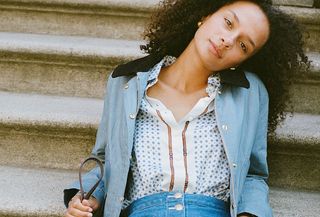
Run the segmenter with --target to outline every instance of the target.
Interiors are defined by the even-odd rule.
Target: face
[[[267,41],[269,34],[269,23],[267,18],[263,11],[256,4],[245,1],[237,1],[237,2],[227,5],[221,8],[216,12],[204,19],[202,24],[197,31],[194,38],[195,47],[200,58],[208,70],[213,71],[219,71],[227,68],[239,66],[244,61],[256,53]]]

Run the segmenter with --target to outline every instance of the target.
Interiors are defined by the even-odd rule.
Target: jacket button
[[[119,201],[122,203],[124,201],[124,197],[119,197]]]
[[[227,125],[222,125],[222,129],[226,131],[227,131],[228,127]]]
[[[175,208],[178,212],[179,211],[183,210],[183,205],[181,204],[177,204],[176,206],[175,204]]]
[[[177,199],[182,198],[182,193],[179,192],[175,194],[174,197]]]
[[[130,119],[135,119],[135,114],[131,114],[129,115]]]
[[[126,83],[124,86],[124,89],[128,89],[129,87],[128,83],[127,85]]]

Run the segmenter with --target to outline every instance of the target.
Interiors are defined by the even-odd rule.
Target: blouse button
[[[128,89],[129,87],[128,83],[127,85],[126,83],[124,86],[124,89]]]
[[[234,163],[232,164],[233,168],[236,168],[237,166],[238,165]]]

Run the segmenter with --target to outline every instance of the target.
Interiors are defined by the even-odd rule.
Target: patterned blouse
[[[160,100],[150,97],[145,93],[136,121],[132,158],[123,208],[129,206],[131,202],[148,195],[165,191],[177,191],[194,194],[200,194],[215,197],[222,200],[227,201],[230,193],[229,191],[230,171],[223,144],[216,122],[214,100],[220,84],[219,73],[208,77],[208,85],[206,89],[208,96],[201,98],[190,111],[182,119],[177,122],[172,113]],[[161,68],[170,65],[175,61],[175,57],[167,56],[151,69],[146,90],[157,82]]]

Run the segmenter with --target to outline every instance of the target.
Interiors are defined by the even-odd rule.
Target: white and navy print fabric
[[[134,142],[128,184],[123,208],[127,207],[133,201],[145,196],[165,191],[179,191],[194,194],[201,194],[218,198],[227,201],[229,196],[230,171],[221,136],[218,129],[215,115],[214,100],[220,84],[219,73],[208,77],[208,85],[206,89],[207,96],[200,99],[191,110],[182,119],[177,122],[174,117],[171,111],[159,100],[148,96],[146,91],[142,101],[140,109],[136,119]],[[175,58],[171,56],[166,56],[156,65],[149,72],[148,84],[146,90],[156,83],[158,78],[161,68],[174,63]]]

